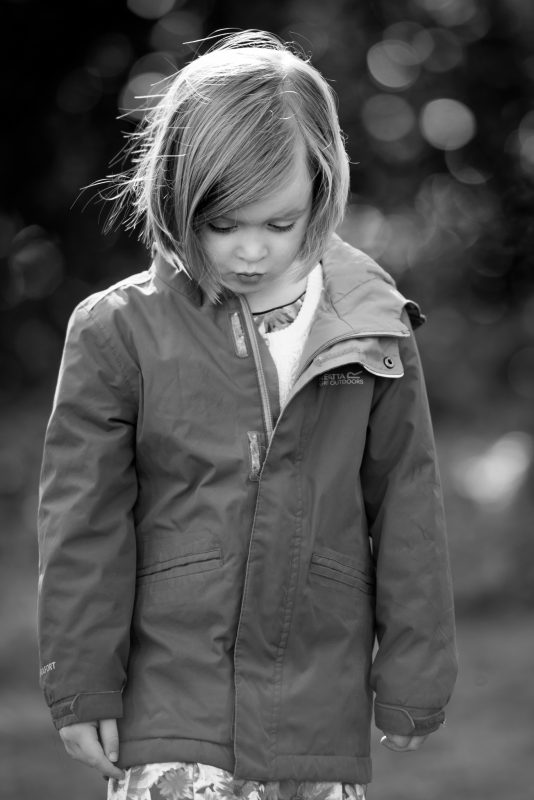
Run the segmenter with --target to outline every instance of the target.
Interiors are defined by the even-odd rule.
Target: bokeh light
[[[480,453],[467,455],[458,459],[453,468],[453,475],[458,493],[480,505],[503,508],[510,504],[525,481],[532,462],[533,450],[532,436],[522,431],[514,431],[502,436]]]
[[[451,98],[441,98],[429,102],[423,107],[420,117],[420,128],[425,139],[435,148],[443,150],[454,150],[462,147],[472,139],[476,132],[476,121],[473,113],[465,104]]]
[[[136,15],[146,19],[156,19],[171,11],[175,4],[175,0],[127,0],[127,7]]]
[[[469,186],[461,184],[445,173],[440,173],[429,176],[423,180],[415,199],[415,208],[425,221],[431,236],[441,237],[442,232],[454,233],[463,248],[474,244],[488,226],[495,223],[495,218],[498,213],[498,207],[493,195],[483,186]],[[433,246],[436,252],[440,252],[441,247],[446,252],[446,241],[442,238],[434,242]]]
[[[359,249],[364,251],[374,258],[379,259],[384,252],[391,237],[391,231],[385,216],[378,208],[369,204],[351,202],[347,209],[344,221],[339,231],[343,238]]]
[[[369,71],[376,83],[389,89],[398,90],[406,89],[416,81],[420,71],[418,54],[407,42],[399,40],[389,39],[372,45],[367,54],[367,63]]]
[[[462,62],[463,56],[463,50],[461,42],[457,35],[448,30],[440,28],[429,28],[414,36],[413,46],[416,51],[422,50],[424,52],[428,51],[428,54],[424,60],[424,66],[426,70],[436,73],[443,73],[449,71],[458,66]]]
[[[477,13],[478,5],[474,0],[416,0],[418,4],[426,11],[440,24],[446,26],[458,26],[463,25],[473,19]]]
[[[44,229],[36,225],[32,225],[21,230],[13,239],[8,262],[15,298],[36,299],[46,297],[52,293],[62,281],[64,270],[64,260],[60,248]]]
[[[148,109],[153,107],[159,98],[164,93],[167,79],[176,72],[176,63],[174,59],[174,54],[167,52],[155,52],[142,57],[135,62],[130,71],[128,79],[120,93],[118,102],[120,110],[132,119],[140,119],[144,116]]]
[[[184,43],[200,38],[203,33],[203,22],[200,16],[192,11],[180,11],[168,14],[157,21],[154,25],[150,34],[150,45],[154,50],[169,51],[177,55],[192,54],[190,49],[184,47]]]
[[[417,63],[421,64],[427,60],[434,49],[434,41],[431,35],[427,29],[418,23],[410,20],[402,20],[391,25],[384,31],[383,36],[384,41],[391,40],[399,40],[408,44],[411,52],[415,58]]]
[[[362,119],[365,127],[372,136],[382,142],[393,142],[408,134],[415,125],[415,115],[409,103],[404,98],[387,94],[377,94],[369,98],[364,104],[362,110]]]
[[[476,185],[485,183],[491,177],[489,171],[479,169],[468,162],[460,151],[456,150],[445,151],[445,161],[451,175],[459,182],[471,185]]]

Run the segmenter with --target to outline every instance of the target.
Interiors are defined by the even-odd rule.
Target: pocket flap
[[[139,543],[138,556],[138,569],[136,574],[140,577],[149,573],[155,567],[169,568],[173,566],[189,564],[221,557],[221,547],[218,538],[210,532],[206,532],[182,534],[178,532],[162,534],[157,534]]]
[[[311,559],[310,572],[340,583],[362,589],[370,593],[374,592],[375,583],[374,576],[348,557],[336,551],[325,548],[318,552],[314,552]]]

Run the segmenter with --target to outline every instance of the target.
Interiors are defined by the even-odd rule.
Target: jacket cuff
[[[107,692],[81,693],[63,699],[53,704],[50,708],[54,724],[57,729],[80,722],[89,722],[104,719],[114,719],[121,718],[123,714],[122,697],[122,691],[105,691]]]
[[[445,721],[445,712],[441,709],[429,709],[407,708],[375,702],[374,710],[376,727],[386,733],[408,736],[424,736],[438,729]]]

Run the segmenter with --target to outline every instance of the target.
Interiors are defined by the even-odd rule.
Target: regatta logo
[[[326,373],[321,376],[319,384],[322,387],[330,386],[363,384],[364,382],[362,375],[363,370],[356,372],[349,371],[346,373]]]
[[[53,661],[44,666],[40,669],[40,674],[41,678],[43,676],[52,670],[55,670],[56,661]]]

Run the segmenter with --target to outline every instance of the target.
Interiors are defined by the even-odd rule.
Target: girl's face
[[[298,262],[297,256],[304,238],[311,211],[313,186],[306,163],[304,152],[302,148],[297,154],[292,172],[283,186],[265,199],[237,208],[227,216],[215,218],[201,228],[200,235],[201,243],[209,259],[219,272],[222,285],[236,293],[246,295],[253,312],[266,310],[292,301],[305,290],[307,274],[314,265]]]

